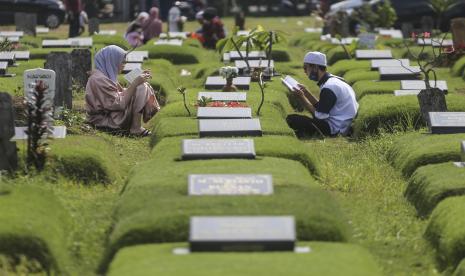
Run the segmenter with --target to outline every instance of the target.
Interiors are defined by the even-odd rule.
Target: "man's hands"
[[[305,97],[305,94],[310,94],[306,87],[301,84],[298,84],[298,88],[294,88],[293,92],[296,93],[297,96],[303,98],[301,97]]]

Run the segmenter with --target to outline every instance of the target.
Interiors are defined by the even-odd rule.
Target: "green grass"
[[[169,61],[174,64],[195,64],[199,63],[199,56],[203,56],[204,54],[202,50],[198,48],[190,46],[183,46],[175,47],[167,45],[159,45],[147,44],[139,48],[139,50],[149,50],[149,57],[152,59],[165,59]]]
[[[440,203],[438,205],[431,215],[428,227],[425,233],[425,237],[429,240],[437,252],[437,259],[441,269],[451,268],[455,268],[465,256],[465,226],[464,215],[465,209],[465,197],[461,196],[456,197],[451,197],[444,200]]]
[[[456,61],[451,69],[451,73],[453,76],[457,76],[459,77],[463,75],[465,71],[465,57],[461,57],[460,59]]]
[[[173,248],[186,247],[186,244],[171,244],[136,246],[127,248],[119,252],[112,264],[108,275],[112,276],[125,275],[175,275],[179,276],[186,275],[277,275],[341,275],[342,270],[346,276],[368,276],[381,275],[380,271],[373,259],[367,251],[360,247],[352,245],[336,243],[329,243],[312,242],[308,243],[299,243],[299,246],[308,246],[312,249],[309,254],[281,253],[254,253],[250,254],[238,253],[209,253],[191,254],[184,256],[179,256],[172,254]]]
[[[454,272],[453,276],[461,276],[465,275],[465,260],[462,260]]]
[[[439,202],[449,197],[461,195],[465,194],[465,184],[463,180],[465,177],[465,169],[456,167],[452,162],[424,166],[417,169],[410,178],[405,194],[408,200],[416,207],[417,211],[420,216],[427,216],[432,212]]]
[[[342,47],[341,46],[337,46],[335,47],[334,47],[329,50],[325,51],[325,49],[320,49],[322,52],[326,52],[327,60],[328,65],[332,65],[341,60],[349,59],[346,53]]]
[[[46,271],[60,275],[69,275],[74,269],[69,251],[70,242],[68,234],[72,230],[73,221],[51,190],[40,188],[39,185],[24,184],[0,184],[0,227],[0,253],[11,255],[22,254],[32,259],[36,259]]]
[[[378,80],[380,79],[380,75],[378,71],[372,71],[369,69],[354,69],[346,72],[343,77],[347,82],[351,85],[359,81],[368,80]]]
[[[362,80],[358,81],[353,84],[353,88],[356,94],[357,98],[359,100],[366,96],[370,95],[387,94],[393,95],[394,90],[400,89],[400,81],[378,81],[373,79],[371,80]],[[379,79],[378,77],[374,79]]]
[[[440,163],[451,161],[460,161],[460,145],[461,141],[465,140],[465,134],[434,135],[425,133],[413,133],[403,135],[394,140],[392,147],[387,154],[394,167],[400,171],[404,176],[409,177],[418,168],[425,165]]]
[[[351,70],[360,69],[370,69],[371,65],[370,61],[358,60],[340,60],[328,68],[328,71],[335,75],[340,76],[344,76],[345,73]]]

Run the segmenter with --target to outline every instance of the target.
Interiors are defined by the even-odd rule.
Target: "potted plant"
[[[237,77],[238,75],[238,71],[239,71],[237,67],[225,66],[227,67],[222,67],[219,72],[221,76],[225,79],[226,79],[226,84],[223,88],[222,91],[225,92],[234,92],[238,90],[236,86],[234,85],[233,84],[233,78]]]

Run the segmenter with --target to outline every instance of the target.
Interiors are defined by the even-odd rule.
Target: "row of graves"
[[[371,82],[381,87],[385,83],[400,83],[400,88],[391,92],[392,97],[409,97],[416,96],[419,103],[430,108],[426,112],[419,106],[420,119],[425,120],[428,132],[423,131],[404,134],[395,139],[392,147],[388,153],[388,159],[408,180],[408,186],[405,192],[406,198],[416,209],[421,219],[429,219],[425,233],[425,237],[436,251],[439,269],[451,272],[455,270],[455,275],[463,275],[465,266],[465,255],[462,249],[465,244],[465,220],[462,213],[465,208],[465,182],[463,181],[465,164],[465,98],[458,96],[452,97],[448,95],[449,90],[447,81],[442,79],[430,80],[427,88],[420,66],[415,66],[418,62],[403,58],[394,58],[391,50],[360,49],[355,52],[355,60],[370,60],[371,71],[378,71],[379,79],[362,80],[364,84]],[[435,48],[457,46],[452,39],[436,38],[420,38],[416,41],[417,46]],[[362,45],[366,48],[375,43],[375,34],[368,43],[368,36],[364,35],[356,38],[350,38],[335,39],[330,36],[322,36],[321,39],[337,45],[347,45],[355,41],[363,41]],[[395,38],[401,38],[402,32],[398,30],[379,30],[379,35]],[[360,101],[361,106],[368,103],[376,104],[376,96],[385,102],[388,96],[380,93],[372,93],[366,98],[371,97],[373,101]],[[445,104],[437,104],[437,98],[450,99],[457,102],[448,102],[447,106],[452,106],[453,111],[447,111]],[[428,96],[431,91],[439,94],[433,101]],[[458,88],[465,88],[465,82],[461,82]],[[309,33],[318,31],[308,29]],[[396,112],[407,112],[400,110]]]

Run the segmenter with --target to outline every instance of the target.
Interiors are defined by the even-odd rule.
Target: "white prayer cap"
[[[203,18],[204,11],[200,11],[196,13],[195,18],[198,20],[204,19]]]
[[[305,55],[304,59],[304,63],[319,65],[324,66],[326,67],[327,65],[326,59],[326,55],[322,53],[318,52],[314,51],[316,52],[309,52]]]

